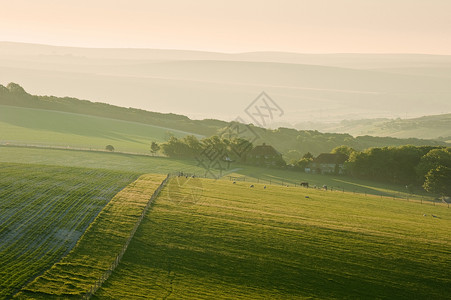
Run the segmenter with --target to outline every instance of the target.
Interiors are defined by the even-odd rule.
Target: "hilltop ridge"
[[[228,126],[241,126],[242,137],[252,139],[256,145],[265,142],[274,146],[279,151],[285,155],[287,160],[295,159],[304,153],[309,152],[316,154],[330,151],[337,146],[346,145],[358,150],[362,150],[370,147],[397,146],[409,144],[418,146],[425,145],[430,145],[434,146],[441,145],[445,146],[450,144],[440,141],[413,138],[405,139],[386,137],[359,136],[355,137],[346,133],[324,133],[314,130],[298,130],[290,128],[267,129],[248,124],[229,122],[213,119],[193,120],[186,116],[176,114],[152,112],[140,109],[120,107],[114,105],[67,97],[39,96],[29,94],[19,84],[11,83],[6,86],[0,86],[0,105],[37,109],[59,112],[66,112],[145,124],[162,127],[168,130],[176,130],[204,136],[222,135]],[[48,117],[41,114],[35,114],[37,123],[40,119]],[[17,115],[14,125],[20,125],[21,118]],[[104,136],[115,136],[115,132],[106,132]],[[77,126],[72,126],[73,133],[77,135]],[[0,113],[0,121],[9,122],[5,116],[2,121]],[[61,117],[56,117],[57,122],[61,122]],[[152,136],[148,136],[144,139],[152,139]],[[32,126],[23,124],[22,127]],[[134,135],[134,131],[127,134]],[[141,131],[146,132],[145,127]]]

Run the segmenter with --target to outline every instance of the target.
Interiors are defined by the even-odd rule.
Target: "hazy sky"
[[[206,50],[225,52],[266,51],[283,51],[313,53],[360,52],[383,53],[420,53],[451,54],[451,0],[259,0],[163,0],[159,1],[137,0],[0,0],[0,41],[11,41],[87,47],[127,47]]]

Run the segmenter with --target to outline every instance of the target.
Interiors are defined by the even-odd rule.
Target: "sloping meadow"
[[[90,291],[92,286],[102,278],[106,272],[110,272],[112,264],[119,261],[118,256],[124,248],[130,238],[135,227],[139,225],[139,221],[144,209],[148,204],[154,192],[162,182],[165,177],[164,175],[142,175],[137,180],[130,184],[117,194],[105,207],[91,224],[72,251],[59,262],[20,291],[17,297],[21,299],[30,298],[48,299],[53,298],[68,298],[72,297],[79,298],[84,296]]]
[[[167,299],[275,299],[314,298],[443,299],[451,295],[451,237],[449,233],[451,226],[451,211],[447,208],[378,197],[292,187],[275,186],[249,183],[202,179],[177,182],[174,189],[174,178],[161,193],[143,221],[117,269],[94,296],[99,299]]]
[[[9,297],[34,277],[50,267],[73,248],[77,241],[89,225],[107,203],[123,188],[138,177],[138,173],[128,172],[121,172],[93,169],[21,164],[0,163],[0,294],[0,298]]]

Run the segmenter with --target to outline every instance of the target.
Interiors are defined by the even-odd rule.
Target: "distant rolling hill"
[[[102,149],[109,144],[113,145],[117,151],[128,152],[148,153],[151,141],[163,142],[171,135],[178,137],[189,135],[200,137],[225,134],[227,127],[232,125],[240,127],[240,137],[251,139],[254,144],[267,143],[273,145],[279,151],[284,154],[296,149],[297,156],[307,152],[317,154],[330,151],[337,146],[346,145],[361,150],[371,147],[384,146],[396,146],[409,144],[416,145],[448,145],[443,142],[430,140],[412,139],[400,139],[389,137],[377,137],[367,136],[353,137],[349,134],[323,133],[317,131],[299,130],[287,128],[280,128],[272,130],[255,126],[251,124],[233,123],[212,119],[194,120],[182,115],[157,113],[138,109],[121,107],[71,98],[62,98],[50,96],[34,96],[28,93],[19,85],[12,83],[5,86],[0,85],[0,142],[4,143],[39,144],[47,145]]]
[[[417,137],[415,138],[432,139],[451,142],[451,114],[443,114],[441,115],[424,116],[419,118],[399,119],[374,119],[352,120],[345,120],[338,123],[300,123],[295,125],[299,129],[315,129],[325,132],[348,133],[354,136],[367,135],[387,137],[408,138]]]
[[[135,107],[153,111],[179,113],[196,119],[211,118],[231,120],[239,116],[245,117],[243,110],[264,90],[284,109],[284,115],[275,121],[290,124],[308,121],[321,121],[325,122],[378,117],[391,118],[407,114],[414,116],[451,112],[451,86],[449,82],[451,75],[451,56],[388,54],[308,54],[265,52],[231,54],[193,51],[146,49],[95,49],[62,47],[2,42],[0,46],[0,82],[21,82],[34,94],[70,95],[78,98],[95,100],[126,107]]]
[[[171,135],[178,137],[183,137],[192,133],[179,130],[140,123],[72,113],[48,110],[0,105],[0,139],[3,143],[37,145],[93,149],[104,149],[106,145],[112,145],[117,151],[124,152],[145,153],[150,154],[150,145],[152,141],[163,142]],[[194,134],[199,138],[203,136]]]

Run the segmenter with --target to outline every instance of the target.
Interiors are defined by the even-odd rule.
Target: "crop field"
[[[277,299],[329,298],[348,299],[447,299],[451,294],[451,210],[441,207],[368,196],[290,187],[254,185],[250,187],[249,183],[202,179],[198,181],[178,181],[174,189],[174,178],[162,192],[144,219],[122,260],[121,264],[95,295],[97,299]]]
[[[130,184],[117,194],[105,207],[91,224],[71,252],[47,271],[21,290],[16,297],[20,299],[37,298],[42,299],[72,297],[79,298],[87,293],[91,287],[110,267],[130,236],[131,232],[156,188],[160,185],[165,176],[161,175],[142,175],[137,180]]]
[[[165,141],[169,133],[180,138],[190,133],[171,129],[143,124],[91,116],[54,111],[0,105],[0,141],[7,141],[15,143],[77,147],[97,149],[105,149],[106,145],[112,144],[117,151],[143,153],[150,154],[150,145],[151,141],[161,142]]]
[[[0,163],[0,299],[10,295],[42,271],[50,267],[73,247],[88,225],[117,192],[138,177],[137,173],[62,167]]]

